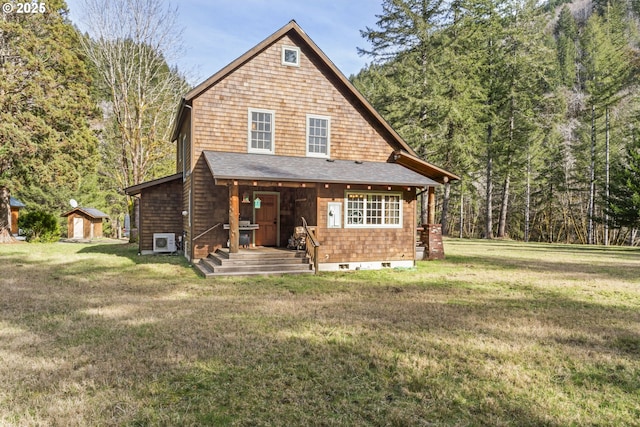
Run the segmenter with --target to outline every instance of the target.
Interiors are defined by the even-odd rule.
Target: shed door
[[[278,194],[272,194],[256,193],[256,196],[261,199],[261,206],[259,209],[255,209],[255,223],[259,225],[259,229],[255,230],[255,244],[258,246],[276,246],[278,243]]]
[[[83,239],[84,237],[84,222],[83,218],[75,217],[74,216],[73,223],[73,238],[76,239]]]

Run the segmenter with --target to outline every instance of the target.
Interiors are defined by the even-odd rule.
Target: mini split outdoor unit
[[[153,238],[153,251],[161,253],[163,252],[167,252],[171,253],[176,251],[175,234],[173,233],[154,233]]]

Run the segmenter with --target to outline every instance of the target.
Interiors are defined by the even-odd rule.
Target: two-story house
[[[419,158],[295,22],[291,22],[186,94],[179,105],[174,136],[177,153],[177,174],[127,188],[126,194],[140,196],[139,244],[141,253],[154,252],[154,233],[174,233],[189,260],[200,260],[219,250],[225,250],[227,255],[242,252],[242,247],[286,247],[304,218],[308,227],[307,252],[318,270],[327,270],[413,266],[416,256],[417,194],[428,190],[433,215],[434,188],[439,184],[459,177]]]

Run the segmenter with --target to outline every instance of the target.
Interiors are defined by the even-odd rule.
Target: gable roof
[[[242,180],[348,184],[363,184],[425,187],[438,185],[436,182],[399,164],[384,162],[357,162],[349,160],[329,160],[321,158],[281,156],[266,154],[235,153],[212,151],[204,151],[205,158],[215,180],[233,179]]]
[[[15,198],[10,196],[10,207],[18,208],[22,208],[26,207],[26,205],[22,203],[22,202]]]
[[[293,19],[290,22],[241,56],[210,77],[187,93],[180,102],[174,127],[172,140],[176,140],[181,126],[185,105],[190,105],[191,101],[213,86],[257,55],[286,35],[294,35],[320,62],[330,74],[346,92],[350,94],[357,103],[360,111],[368,115],[379,126],[380,130],[387,134],[397,145],[392,148],[414,154],[413,150],[373,107],[326,55],[311,39]]]
[[[68,216],[77,211],[81,212],[90,217],[96,219],[104,218],[108,218],[109,216],[98,209],[92,208],[77,207],[61,215],[62,216]]]

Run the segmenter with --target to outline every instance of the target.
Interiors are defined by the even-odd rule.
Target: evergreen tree
[[[64,1],[54,0],[46,3],[46,11],[41,14],[13,14],[3,13],[0,17],[0,184],[2,199],[0,207],[7,209],[9,189],[20,195],[34,185],[45,198],[32,193],[24,202],[49,210],[62,207],[68,194],[78,188],[83,177],[95,174],[97,162],[95,141],[88,124],[93,108],[88,89],[91,83],[79,46],[78,34],[66,17],[67,11]],[[0,214],[0,231],[6,240],[11,237],[5,220],[8,214]]]
[[[611,193],[608,199],[605,200],[606,204],[606,211],[610,215],[612,222],[612,227],[617,228],[626,227],[631,228],[640,227],[640,139],[634,134],[631,142],[626,150],[626,156],[622,159],[614,164],[611,183]]]
[[[628,81],[630,58],[623,19],[623,15],[617,7],[606,7],[604,17],[596,13],[592,14],[587,23],[583,37],[583,61],[585,80],[585,89],[589,96],[590,143],[589,189],[587,243],[591,244],[596,243],[595,231],[596,209],[596,191],[597,175],[596,170],[598,153],[597,134],[597,120],[600,115],[605,115],[605,157],[607,161],[604,174],[608,177],[610,144],[609,137],[609,114],[611,107],[621,99],[621,90]],[[608,192],[608,178],[605,178],[604,186]],[[609,243],[606,238],[605,244]]]
[[[371,50],[360,49],[361,53],[370,55],[382,65],[373,66],[354,78],[354,82],[362,91],[370,94],[369,98],[421,157],[455,171],[468,171],[474,153],[470,149],[478,134],[477,121],[483,97],[482,91],[474,74],[478,61],[468,55],[476,51],[467,44],[475,40],[462,23],[464,16],[461,2],[387,0],[383,4],[383,14],[379,16],[378,31],[368,28],[361,33],[373,45]],[[442,217],[443,233],[447,232],[448,209],[450,198],[450,183],[445,183],[442,207]],[[422,202],[422,222],[426,222],[426,203]],[[379,95],[382,86],[388,93]],[[375,84],[374,92],[366,86]]]

